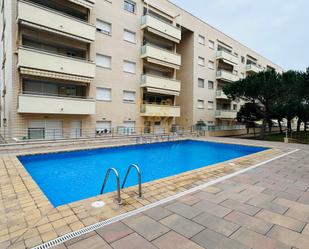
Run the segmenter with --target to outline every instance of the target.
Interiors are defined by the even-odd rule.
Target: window
[[[124,121],[123,123],[123,127],[118,127],[120,128],[118,130],[120,134],[124,134],[129,135],[135,132],[135,121]]]
[[[129,103],[135,103],[135,97],[136,93],[133,91],[123,91],[123,101]]]
[[[135,62],[125,61],[124,60],[123,67],[123,71],[129,73],[135,73],[136,69],[136,64]]]
[[[214,88],[214,82],[212,81],[208,81],[208,89],[213,90]]]
[[[127,12],[135,13],[136,9],[136,3],[132,2],[128,0],[124,0],[124,10],[129,11]]]
[[[244,79],[245,78],[245,74],[243,73],[241,73],[241,78]]]
[[[111,133],[111,121],[97,121],[96,124],[96,132],[99,136],[100,135]]]
[[[238,75],[238,71],[237,70],[233,70],[233,74],[236,75]]]
[[[243,63],[244,65],[245,61],[245,57],[243,56],[241,56],[241,63]]]
[[[98,54],[96,56],[96,65],[102,67],[107,68],[111,68],[111,57],[109,56]]]
[[[36,120],[32,121],[29,121],[28,126],[28,135],[29,139],[59,139],[63,138],[63,125],[62,121],[46,120]]]
[[[112,29],[111,24],[98,19],[96,21],[96,30],[102,33],[106,34],[111,35],[111,31]]]
[[[205,59],[202,57],[198,57],[198,65],[203,66],[205,66]]]
[[[134,43],[136,42],[136,33],[126,30],[124,30],[124,40],[129,42]]]
[[[214,41],[209,40],[209,48],[214,49],[215,45]]]
[[[208,101],[208,110],[213,110],[214,108],[214,102],[212,101]]]
[[[107,88],[102,88],[98,87],[97,89],[96,87],[96,99],[102,101],[111,101],[111,89]]]
[[[198,87],[200,88],[204,88],[204,79],[199,78],[198,81]]]
[[[199,35],[198,40],[199,44],[205,45],[205,37],[201,35]]]
[[[237,110],[237,104],[233,104],[233,110]]]
[[[209,61],[208,64],[208,68],[210,69],[214,69],[214,62],[213,61]]]
[[[204,100],[198,100],[197,107],[199,109],[204,109]]]

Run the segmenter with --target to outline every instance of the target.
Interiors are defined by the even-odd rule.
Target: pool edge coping
[[[189,189],[155,202],[125,213],[121,214],[100,222],[93,224],[72,232],[63,235],[34,247],[32,249],[47,249],[61,244],[72,239],[91,232],[103,227],[114,223],[138,214],[145,211],[184,196],[188,194],[193,193],[204,188],[208,187],[223,181],[261,166],[276,160],[297,152],[301,149],[295,149],[285,153],[269,159],[248,167],[229,174],[210,181]]]

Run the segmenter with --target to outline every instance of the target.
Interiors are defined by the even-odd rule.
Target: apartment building
[[[0,59],[2,63],[1,80],[1,109],[0,126],[2,138],[19,140],[28,139],[41,139],[72,138],[104,134],[112,131],[119,133],[139,131],[148,132],[167,130],[179,126],[187,129],[201,120],[210,125],[234,125],[236,114],[242,103],[231,102],[222,91],[222,87],[247,75],[271,68],[281,72],[282,68],[182,9],[166,0],[13,0],[9,1],[1,0],[1,38]]]

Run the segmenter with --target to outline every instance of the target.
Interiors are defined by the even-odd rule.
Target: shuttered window
[[[109,56],[98,54],[96,56],[96,65],[102,67],[107,68],[111,68],[111,57]]]
[[[136,64],[135,62],[125,61],[123,63],[123,71],[126,72],[131,73],[135,73],[136,69]]]
[[[204,109],[204,100],[198,100],[197,103],[197,108],[200,109]]]
[[[97,100],[106,101],[111,101],[111,89],[107,88],[97,88],[96,91],[96,98]]]
[[[198,43],[200,44],[205,45],[205,37],[201,35],[199,35],[198,38]]]
[[[126,30],[124,30],[124,40],[129,42],[134,43],[136,42],[136,33]]]
[[[134,91],[123,91],[123,101],[125,102],[134,103],[135,101],[135,95],[136,95]]]
[[[106,34],[110,35],[112,31],[112,26],[111,24],[98,19],[96,21],[96,30],[105,34]]]
[[[203,66],[205,66],[205,59],[202,57],[198,57],[198,65]]]

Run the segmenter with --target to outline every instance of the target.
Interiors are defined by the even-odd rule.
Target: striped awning
[[[169,95],[179,96],[180,93],[176,91],[167,90],[163,89],[149,87],[145,88],[147,89],[147,92],[158,93]]]
[[[92,81],[92,79],[90,78],[72,75],[59,73],[55,72],[41,70],[28,68],[21,67],[20,69],[20,73],[26,75],[30,75],[40,77],[48,78],[65,80],[77,82],[91,83]]]
[[[21,20],[20,19],[20,24],[33,28],[48,32],[63,36],[70,38],[79,40],[83,42],[87,42],[88,43],[92,41],[85,39],[81,37],[76,36],[60,31],[59,31],[46,27],[36,24],[27,21]]]
[[[90,1],[86,0],[69,0],[69,1],[74,3],[80,5],[89,9],[92,9],[94,4],[95,0],[88,0]]]

